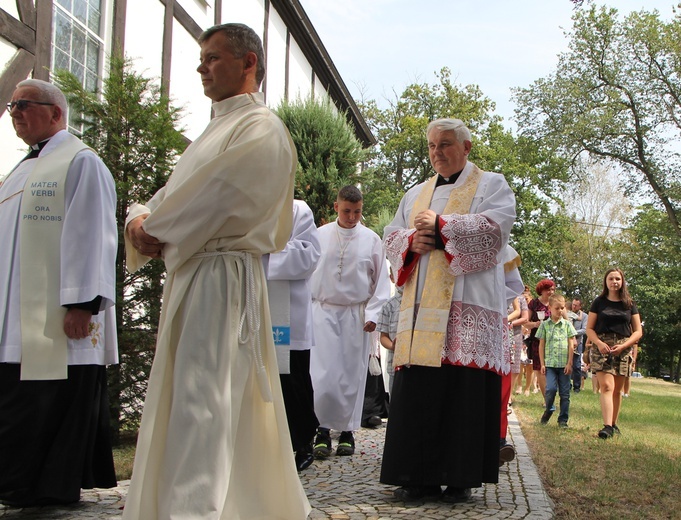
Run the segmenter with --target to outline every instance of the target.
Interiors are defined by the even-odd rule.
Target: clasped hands
[[[426,210],[417,214],[414,220],[414,224],[416,231],[413,235],[410,247],[410,251],[419,254],[426,254],[435,249],[435,229],[437,214],[431,210]]]
[[[160,242],[158,239],[146,233],[142,226],[144,221],[149,215],[145,214],[146,215],[141,215],[130,221],[126,228],[126,232],[133,246],[140,254],[153,258],[159,258],[162,256],[163,248],[165,244]]]
[[[622,344],[617,344],[612,346],[606,345],[608,344],[602,341],[602,346],[600,345],[597,347],[602,355],[606,355],[610,354],[615,355],[619,355],[626,347],[622,349]]]

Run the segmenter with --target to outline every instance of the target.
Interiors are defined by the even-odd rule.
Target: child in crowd
[[[383,306],[377,324],[376,331],[380,333],[380,344],[387,349],[386,364],[387,362],[387,373],[389,378],[388,389],[389,396],[392,394],[392,390],[394,375],[393,358],[394,354],[395,342],[403,288],[395,286],[395,293]],[[394,284],[394,277],[391,267],[390,272],[390,279]]]
[[[576,331],[571,323],[563,317],[565,309],[565,299],[562,295],[553,294],[549,299],[550,319],[542,321],[537,332],[536,337],[540,340],[539,353],[541,364],[541,373],[546,376],[545,410],[541,418],[541,424],[547,424],[555,409],[554,404],[556,392],[560,395],[560,409],[558,419],[559,426],[567,428],[569,415],[570,387]]]

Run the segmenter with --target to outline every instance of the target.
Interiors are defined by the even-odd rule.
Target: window
[[[102,24],[101,4],[103,0],[54,0],[53,23],[52,66],[54,70],[65,69],[73,73],[81,82],[87,90],[93,91],[98,87],[104,43],[100,35]],[[78,133],[80,129],[72,126],[72,118],[70,117],[69,126]]]

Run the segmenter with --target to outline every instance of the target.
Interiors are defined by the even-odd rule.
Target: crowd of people
[[[638,344],[643,332],[639,312],[629,293],[623,271],[614,267],[605,273],[602,293],[593,300],[588,313],[583,312],[581,298],[574,297],[568,307],[564,297],[555,293],[555,283],[549,279],[540,280],[535,289],[537,297],[532,299],[529,288],[525,288],[523,295],[532,313],[523,327],[524,345],[521,363],[538,367],[534,374],[527,373],[524,391],[521,374],[514,385],[515,393],[529,395],[529,388],[536,383],[543,396],[545,409],[540,419],[541,424],[547,424],[555,411],[555,396],[559,394],[558,426],[568,428],[570,392],[577,393],[583,390],[587,377],[591,377],[593,392],[599,395],[603,424],[597,436],[605,440],[620,432],[617,421],[623,397],[629,397],[631,375],[635,369],[638,352]]]
[[[604,425],[598,436],[607,439],[617,432],[621,395],[642,329],[621,270],[606,272],[603,291],[585,315],[576,297],[569,312],[551,280],[541,280],[532,299],[519,274],[520,256],[507,244],[515,218],[515,197],[503,175],[484,171],[468,160],[472,138],[469,129],[458,119],[436,119],[425,130],[434,177],[408,190],[382,238],[362,224],[363,196],[357,186],[340,186],[334,206],[338,218],[317,227],[307,203],[293,198],[297,153],[286,127],[265,105],[259,89],[264,76],[264,52],[258,35],[243,24],[224,24],[201,34],[199,72],[205,93],[213,102],[214,119],[182,155],[166,185],[148,201],[130,206],[124,234],[127,267],[132,273],[153,259],[162,259],[167,271],[155,354],[139,434],[133,473],[123,517],[127,520],[159,518],[305,518],[311,509],[297,473],[333,453],[351,457],[355,451],[355,432],[363,426],[376,427],[389,414],[379,482],[395,486],[394,496],[401,500],[438,499],[453,503],[470,500],[472,488],[497,482],[499,467],[516,455],[507,437],[507,410],[516,394],[529,392],[535,378],[546,404],[541,423],[549,421],[559,394],[559,425],[568,426],[570,390],[581,391],[583,356],[597,376]],[[105,366],[118,362],[115,319],[116,199],[112,176],[96,154],[66,130],[66,100],[61,90],[46,82],[30,79],[19,84],[8,107],[17,134],[32,150],[0,183],[0,232],[8,245],[0,256],[0,461],[0,502],[21,507],[79,501],[81,488],[114,487]],[[377,360],[382,345],[388,372],[389,413]],[[253,192],[253,179],[267,179]],[[367,410],[368,402],[377,402],[379,411]]]

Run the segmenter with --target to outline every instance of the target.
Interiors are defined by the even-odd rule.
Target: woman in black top
[[[604,426],[598,433],[599,437],[605,439],[612,437],[613,433],[620,433],[616,424],[622,399],[621,392],[627,377],[631,375],[633,358],[632,353],[633,348],[642,335],[640,315],[628,292],[623,273],[618,269],[610,269],[605,274],[602,294],[594,300],[589,311],[586,331],[587,337],[592,343],[590,354],[592,372],[594,370],[601,390],[600,401]]]

